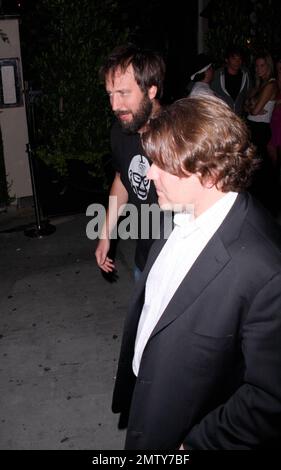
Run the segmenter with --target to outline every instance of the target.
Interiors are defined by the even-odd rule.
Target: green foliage
[[[223,62],[225,49],[230,43],[243,47],[249,51],[249,56],[253,57],[258,50],[265,49],[274,54],[281,45],[280,18],[281,18],[281,4],[279,0],[235,0],[235,2],[230,0],[212,0],[211,16],[209,20],[210,28],[206,36],[205,41],[208,52],[213,58],[218,66]]]
[[[102,172],[102,157],[109,152],[109,129],[112,116],[103,84],[100,83],[98,71],[106,55],[115,45],[126,41],[128,34],[125,16],[121,22],[119,17],[118,2],[110,0],[97,0],[89,2],[88,0],[40,0],[37,4],[37,12],[38,24],[41,28],[40,47],[36,51],[32,67],[31,74],[38,78],[42,92],[42,96],[36,108],[38,132],[38,142],[37,155],[53,166],[63,174],[67,173],[67,159],[80,159],[86,162],[94,163],[96,176],[100,176]]]

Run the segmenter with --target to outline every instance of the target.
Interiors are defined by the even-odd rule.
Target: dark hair
[[[116,47],[107,58],[100,70],[100,76],[104,81],[109,74],[113,76],[118,68],[120,68],[122,72],[125,72],[130,64],[132,65],[135,79],[142,91],[145,92],[152,86],[157,86],[157,98],[161,98],[163,94],[163,86],[165,74],[165,64],[161,56],[156,52],[149,50],[139,48],[131,44]]]
[[[228,59],[233,56],[236,55],[240,56],[243,61],[245,57],[245,53],[241,46],[234,45],[232,44],[227,47],[225,51],[225,59]]]
[[[156,165],[169,173],[182,177],[195,173],[200,174],[201,182],[211,180],[221,191],[240,191],[246,188],[250,183],[252,174],[256,167],[255,149],[250,142],[247,126],[222,100],[212,96],[208,97],[200,96],[182,99],[165,108],[156,118],[150,120],[148,131],[142,134],[142,142],[144,150]]]

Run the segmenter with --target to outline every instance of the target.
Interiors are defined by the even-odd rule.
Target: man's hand
[[[109,251],[110,247],[110,241],[107,239],[101,239],[98,244],[95,254],[96,260],[98,265],[104,272],[109,273],[115,270],[115,265],[112,259],[110,259],[107,255]]]

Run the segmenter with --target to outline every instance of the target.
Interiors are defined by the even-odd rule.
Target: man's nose
[[[110,97],[110,101],[111,105],[113,111],[116,111],[122,108],[121,105],[121,100],[119,96],[114,94]]]

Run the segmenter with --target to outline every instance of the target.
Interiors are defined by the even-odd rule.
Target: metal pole
[[[34,208],[36,220],[36,227],[30,228],[25,230],[24,233],[27,236],[34,238],[41,238],[45,236],[49,235],[55,232],[56,227],[50,224],[48,220],[41,221],[40,213],[40,209],[38,201],[36,186],[35,180],[35,176],[33,162],[33,152],[30,143],[26,144],[26,149],[28,156],[29,162],[30,172],[32,187],[33,194]]]
[[[33,164],[33,160],[32,155],[33,157],[33,152],[31,148],[30,143],[26,143],[26,151],[28,155],[29,164],[32,187],[33,195],[34,207],[36,220],[37,230],[40,231],[41,229],[40,209],[39,206],[38,202],[36,186],[35,181]]]
[[[27,86],[25,86],[25,98],[27,114],[27,120],[29,132],[29,136],[32,146],[29,141],[26,145],[26,151],[28,155],[29,165],[31,180],[33,196],[35,217],[36,219],[36,226],[25,230],[25,235],[33,238],[37,237],[38,238],[49,235],[55,232],[56,227],[50,224],[48,220],[41,221],[39,200],[38,197],[36,185],[36,177],[34,167],[34,157],[33,159],[34,152],[32,147],[35,141],[35,128],[34,105],[33,99],[34,98],[30,99],[30,94],[28,90]]]

